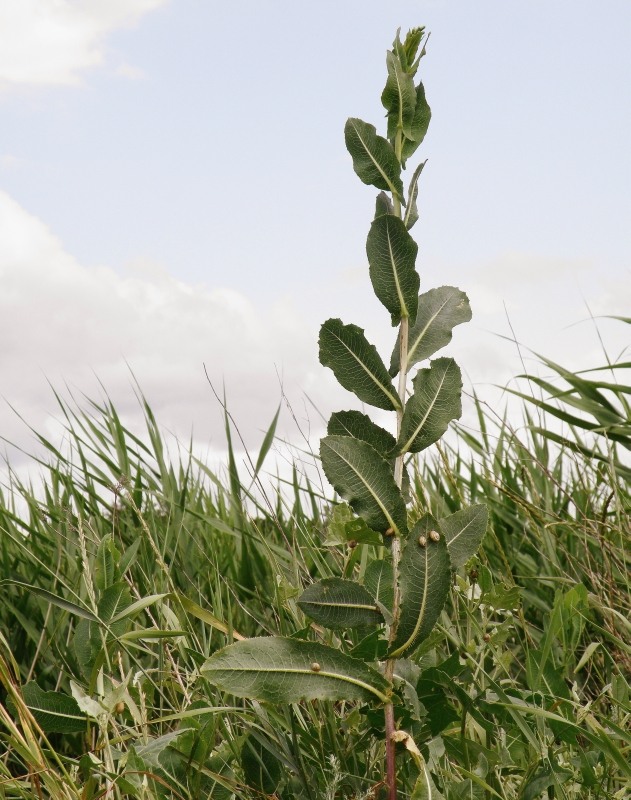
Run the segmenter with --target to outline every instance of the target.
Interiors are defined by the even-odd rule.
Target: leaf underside
[[[426,448],[440,439],[451,421],[460,417],[462,413],[461,397],[462,383],[461,371],[452,358],[440,358],[431,362],[429,368],[419,370],[413,381],[414,393],[407,403],[403,417],[397,449],[399,453],[418,452]]]
[[[400,401],[389,374],[375,347],[368,342],[362,329],[355,325],[346,325],[339,319],[329,319],[321,327],[319,341],[319,357],[322,365],[331,368],[340,384],[346,389],[356,394],[359,399],[371,405],[387,410],[395,410],[400,407]]]
[[[400,534],[407,532],[407,512],[401,493],[395,482],[390,464],[368,443],[348,436],[326,436],[321,441],[320,454],[325,475],[336,491],[373,530],[384,532],[390,529]]]
[[[53,733],[70,734],[86,731],[87,717],[81,711],[75,699],[60,692],[42,690],[37,683],[31,681],[23,686],[22,692],[25,703],[45,733]]]
[[[382,616],[376,607],[375,600],[364,587],[353,581],[334,577],[321,580],[307,587],[299,599],[298,604],[302,611],[318,623],[325,627],[334,629],[345,628],[354,628],[377,625],[383,622]]]
[[[395,638],[389,656],[399,658],[410,652],[430,634],[439,616],[448,595],[451,581],[451,567],[446,540],[436,520],[428,513],[411,530],[406,544],[402,552],[399,573],[399,584],[401,596],[401,606],[400,617]],[[438,542],[433,541],[430,534],[433,530],[441,535]],[[422,535],[427,541],[424,547],[419,544],[419,539]]]
[[[422,142],[428,129],[431,118],[431,109],[426,100],[424,87],[421,82],[416,88],[416,104],[411,126],[411,137],[406,136],[403,143],[402,150],[402,162],[404,165],[407,160],[416,150]]]
[[[445,536],[453,569],[461,567],[476,553],[479,548],[487,528],[488,520],[488,510],[485,504],[476,504],[463,509],[445,518],[441,519],[440,524]]]
[[[364,584],[371,595],[390,612],[392,609],[394,597],[392,564],[390,560],[387,560],[376,560],[371,562],[366,569],[364,576]]]
[[[415,268],[418,246],[407,230],[405,223],[396,216],[385,214],[373,219],[367,240],[366,248],[370,269],[370,276],[375,294],[380,301],[390,312],[392,324],[397,325],[403,317],[409,318],[412,325],[416,319],[420,278]]]
[[[353,160],[353,168],[360,179],[366,184],[391,192],[402,201],[403,197],[403,184],[400,176],[401,168],[393,148],[387,140],[376,134],[376,127],[357,118],[348,118],[344,129],[346,146]]]
[[[234,695],[275,703],[291,703],[312,699],[378,701],[385,702],[389,685],[383,676],[363,662],[322,644],[279,637],[260,637],[237,642],[217,652],[207,660],[201,669],[202,674],[213,684]]]
[[[337,435],[350,436],[368,443],[383,456],[386,457],[393,452],[396,446],[396,440],[393,435],[373,422],[367,415],[355,410],[334,412],[328,421],[327,431],[328,435]]]
[[[451,341],[454,326],[470,321],[472,315],[467,295],[456,287],[443,286],[419,295],[416,321],[409,331],[408,342],[407,371],[414,364],[428,358]],[[390,374],[393,378],[399,371],[400,365],[399,348],[398,343],[393,350],[390,367]]]

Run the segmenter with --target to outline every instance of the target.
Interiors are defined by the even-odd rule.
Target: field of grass
[[[219,693],[198,671],[208,656],[234,639],[274,633],[325,642],[337,636],[346,652],[364,654],[376,646],[374,637],[329,632],[309,623],[295,600],[314,579],[345,575],[362,579],[374,546],[351,549],[323,545],[334,518],[332,501],[295,472],[293,483],[252,497],[232,452],[224,474],[215,474],[192,456],[171,462],[151,408],[143,401],[146,431],[126,431],[111,402],[77,409],[58,398],[67,428],[68,448],[61,452],[40,436],[47,457],[39,457],[44,489],[37,492],[13,475],[0,497],[0,798],[271,798],[321,800],[381,797],[384,743],[371,735],[378,711],[368,705],[316,701],[284,707],[243,700]],[[409,465],[414,515],[430,510],[439,518],[473,502],[489,505],[489,525],[480,554],[456,574],[446,610],[416,659],[402,665],[399,687],[415,711],[401,710],[398,725],[413,735],[437,786],[415,800],[538,800],[627,800],[631,795],[631,623],[629,534],[631,530],[631,388],[616,382],[617,368],[576,376],[548,363],[555,380],[522,382],[523,406],[517,422],[498,417],[477,397],[478,430],[457,428],[457,435]],[[418,771],[402,744],[399,756],[400,797],[410,798]]]

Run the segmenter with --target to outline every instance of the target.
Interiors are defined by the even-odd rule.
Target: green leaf
[[[336,546],[345,545],[352,541],[358,544],[371,544],[377,546],[383,545],[383,538],[380,533],[369,528],[363,519],[356,516],[350,507],[345,503],[340,503],[334,507],[331,518],[327,527],[327,536],[323,544],[327,546]]]
[[[319,341],[319,356],[321,364],[331,368],[340,384],[348,390],[355,393],[360,400],[374,406],[387,410],[397,410],[400,406],[400,400],[385,366],[375,347],[367,341],[363,329],[353,325],[346,325],[339,319],[329,319],[321,327]]]
[[[355,628],[382,624],[383,619],[375,604],[375,599],[369,594],[367,590],[356,582],[335,577],[323,579],[307,587],[297,602],[302,611],[318,623],[325,627],[334,629],[343,628]]]
[[[401,169],[393,148],[385,138],[377,135],[375,126],[356,118],[348,118],[345,127],[345,138],[346,146],[353,160],[353,168],[360,179],[365,183],[390,192],[403,203],[403,186],[400,175]]]
[[[403,219],[406,229],[410,230],[417,221],[419,217],[417,204],[418,190],[418,183],[421,173],[427,162],[425,161],[418,165],[413,175],[409,188],[407,208]]]
[[[394,596],[393,571],[391,560],[375,560],[367,566],[364,576],[364,584],[372,597],[388,611],[392,611]]]
[[[267,796],[275,794],[283,774],[283,764],[274,756],[270,743],[257,732],[256,736],[251,733],[245,739],[241,753],[241,763],[247,785]]]
[[[393,51],[387,51],[386,63],[388,75],[387,81],[381,97],[382,104],[388,113],[388,138],[392,140],[396,136],[397,130],[403,131],[408,137],[412,138],[412,127],[416,106],[416,92],[412,75],[406,72],[398,56]]]
[[[358,411],[351,411],[333,412],[327,427],[327,433],[331,435],[347,435],[367,442],[391,463],[393,471],[396,458],[392,455],[396,450],[396,440],[393,435],[370,420],[368,416]],[[408,499],[410,486],[410,479],[406,466],[403,471],[402,491],[404,498]],[[359,542],[362,541],[358,536],[351,536]]]
[[[431,110],[426,100],[424,87],[421,82],[416,88],[416,103],[415,110],[411,126],[410,136],[405,137],[402,148],[402,162],[404,166],[406,161],[416,150],[422,142],[425,137],[431,118]]]
[[[399,585],[401,596],[400,618],[395,637],[389,654],[390,658],[399,658],[410,652],[430,634],[440,614],[448,595],[451,582],[451,566],[445,537],[435,519],[428,514],[418,521],[411,531],[401,555],[399,571]],[[440,535],[438,542],[432,539],[431,533]],[[418,542],[421,536],[425,541],[424,546]]]
[[[140,599],[123,608],[110,619],[110,624],[113,624],[125,618],[132,616],[151,605],[169,596],[169,593],[159,593],[140,598]]]
[[[375,218],[384,214],[394,214],[394,209],[393,204],[389,196],[383,191],[379,193],[376,199],[375,210]]]
[[[217,652],[207,660],[201,669],[202,674],[213,684],[234,695],[275,703],[290,703],[313,699],[379,701],[386,702],[389,685],[383,676],[363,663],[339,651],[321,644],[279,637],[260,637],[235,643]]]
[[[423,764],[409,800],[444,800],[444,796],[436,787],[433,779],[426,764]]]
[[[44,589],[17,581],[12,581],[16,585],[21,586],[36,595],[41,597],[48,602],[73,614],[87,620],[98,622],[98,618],[93,613],[87,609],[50,592]]]
[[[488,510],[485,504],[475,504],[440,520],[440,524],[446,539],[452,568],[456,569],[464,565],[478,550],[487,528],[488,520]]]
[[[401,535],[407,531],[407,516],[405,504],[400,491],[396,485],[390,464],[377,453],[368,443],[346,436],[326,436],[321,441],[320,454],[325,475],[336,491],[372,529],[382,532],[390,530]]]
[[[375,294],[390,313],[393,326],[398,324],[402,317],[408,317],[413,325],[417,314],[418,294],[420,279],[415,267],[418,246],[407,230],[405,224],[400,218],[390,215],[382,215],[373,220],[367,239],[366,249],[370,268],[370,276]]]
[[[393,44],[394,51],[400,59],[403,67],[410,75],[414,76],[417,72],[419,63],[425,52],[425,46],[419,55],[418,50],[425,31],[424,25],[410,29],[407,34],[403,43],[400,40],[400,30],[398,31]]]
[[[430,362],[429,368],[419,370],[413,381],[414,392],[406,406],[401,426],[401,431],[397,447],[398,453],[419,452],[437,441],[445,432],[451,420],[459,418],[462,412],[461,399],[462,381],[460,369],[452,358],[440,358]]]
[[[211,627],[226,635],[230,635],[236,639],[243,639],[244,637],[235,631],[227,624],[206,609],[200,606],[182,594],[175,593],[170,596],[176,599],[181,605],[184,611],[207,624]]]
[[[36,683],[31,681],[23,686],[22,693],[25,703],[45,733],[54,733],[71,734],[85,731],[87,720],[85,715],[81,712],[77,703],[73,698],[60,692],[48,691],[43,691]]]
[[[111,534],[107,534],[100,542],[97,551],[94,568],[94,578],[96,586],[100,591],[104,591],[108,587],[117,579],[116,575],[118,563],[120,559],[120,553],[116,547]]]
[[[469,321],[472,315],[467,295],[456,287],[444,286],[427,291],[419,296],[417,317],[414,325],[410,327],[408,341],[408,354],[406,364],[406,372],[414,364],[428,358],[451,341],[453,328],[457,325]],[[399,347],[398,342],[391,356],[390,375],[394,377],[400,370]]]
[[[269,428],[266,433],[259,452],[252,480],[254,480],[258,474],[270,449],[275,437],[276,428],[281,408],[281,406],[279,405]]]
[[[115,620],[120,621],[125,616],[122,612],[130,606],[132,602],[130,592],[127,583],[121,581],[108,587],[102,595],[98,603],[99,618],[104,622],[111,624],[116,624]]]
[[[368,443],[383,456],[386,457],[393,452],[396,446],[396,440],[393,435],[373,422],[367,415],[355,410],[334,412],[328,421],[327,432],[330,435],[350,436]]]

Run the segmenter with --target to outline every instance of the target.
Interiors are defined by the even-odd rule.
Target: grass
[[[47,456],[36,459],[44,478],[41,493],[12,473],[0,497],[0,792],[2,798],[332,798],[379,798],[384,745],[371,737],[373,708],[313,701],[285,708],[224,697],[197,673],[206,657],[235,638],[273,633],[327,641],[333,634],[309,625],[295,599],[313,579],[342,574],[363,576],[368,546],[349,551],[322,545],[333,510],[330,501],[295,469],[291,485],[252,494],[240,478],[230,437],[235,432],[226,414],[230,455],[225,474],[217,475],[190,453],[170,459],[155,416],[141,395],[146,429],[140,434],[126,430],[110,400],[81,407],[56,396],[68,436],[64,452],[35,432]],[[517,429],[475,397],[479,430],[458,429],[455,437],[410,466],[416,514],[429,509],[439,517],[476,501],[489,505],[490,525],[478,557],[456,575],[448,607],[416,662],[403,663],[399,690],[415,697],[415,712],[400,712],[399,725],[412,734],[445,800],[623,799],[629,797],[631,634],[629,531],[631,511],[628,450],[631,443],[630,388],[616,382],[616,365],[608,365],[608,380],[570,373],[547,361],[556,379],[522,384],[523,419]],[[401,796],[409,798],[418,770],[400,747]],[[375,640],[350,634],[344,647],[370,653]],[[274,422],[253,472],[261,475],[265,453],[272,445]]]

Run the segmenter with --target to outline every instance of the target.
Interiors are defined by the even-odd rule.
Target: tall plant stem
[[[397,796],[396,777],[396,744],[394,739],[395,729],[394,707],[392,703],[388,703],[384,708],[385,720],[386,750],[386,782],[388,789],[388,800],[396,800]],[[406,387],[409,326],[408,318],[404,317],[401,321],[399,333],[399,344],[400,368],[398,390],[400,401],[400,407],[397,412],[397,440],[399,439],[406,398]],[[392,543],[393,588],[394,592],[392,611],[393,615],[390,633],[390,643],[394,641],[399,620],[400,600],[399,577],[399,565],[401,553],[401,543],[399,535],[394,535]],[[394,476],[397,486],[401,489],[403,480],[403,455],[399,455],[395,461]],[[386,662],[385,678],[392,683],[396,659],[392,658]]]

